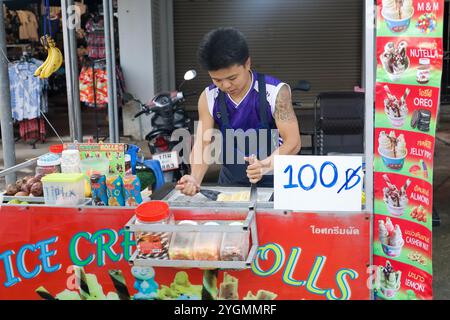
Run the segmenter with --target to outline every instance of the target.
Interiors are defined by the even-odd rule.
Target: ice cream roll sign
[[[428,39],[401,37],[379,37],[377,40],[377,58],[378,62],[377,77],[378,82],[437,87],[440,87],[440,76],[442,68],[442,60],[443,56],[442,45],[442,40],[438,38]]]
[[[375,223],[377,227],[375,231],[376,238],[379,242],[379,247],[384,252],[380,253],[376,247],[376,251],[388,258],[392,258],[398,261],[404,261],[415,265],[421,269],[431,273],[431,255],[430,251],[431,245],[431,238],[425,227],[421,228],[417,228],[413,222],[407,221],[400,219],[379,216],[376,219]]]
[[[377,151],[375,159],[375,167],[376,171],[387,172],[394,172],[406,175],[412,177],[419,178],[428,182],[432,182],[433,171],[432,170],[434,156],[433,152],[435,142],[433,137],[425,134],[393,129],[380,128],[375,130],[375,147]]]
[[[442,32],[443,22],[443,14],[444,6],[439,1],[421,0],[378,0],[378,19],[381,23],[378,27],[381,35],[406,35],[419,37],[420,36],[437,36]]]
[[[400,217],[405,220],[419,224],[431,228],[432,198],[432,185],[419,179],[392,173],[386,173],[376,172],[374,176],[374,181],[376,185],[375,194],[375,210],[378,214],[382,214],[391,217]]]
[[[444,0],[377,0],[376,49],[377,65],[376,80],[374,147],[374,209],[375,217],[374,234],[376,238],[374,249],[374,264],[378,266],[377,270],[378,278],[377,295],[384,299],[430,299],[432,295],[432,264],[431,260],[433,168],[437,112],[439,104],[443,59],[443,30]]]
[[[427,299],[431,298],[432,286],[431,287],[432,279],[431,275],[425,271],[416,268],[404,263],[397,261],[388,257],[388,258],[378,258],[373,268],[373,272],[369,280],[372,283],[375,290],[375,297],[379,299],[400,300],[410,300]]]
[[[398,261],[407,262],[415,265],[420,269],[431,273],[431,256],[430,252],[431,244],[431,238],[425,227],[421,228],[417,228],[413,222],[395,218],[377,216],[374,221],[375,227],[374,238],[377,243],[374,249],[376,254]]]
[[[388,83],[378,83],[376,87],[376,127],[381,127],[397,129],[404,129],[412,131],[430,134],[435,134],[436,124],[437,108],[439,104],[439,88],[415,86],[411,85],[403,85]]]

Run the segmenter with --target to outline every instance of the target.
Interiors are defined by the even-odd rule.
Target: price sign
[[[169,171],[174,170],[179,168],[179,164],[177,152],[175,151],[170,151],[172,152],[167,152],[155,155],[153,155],[153,159],[155,160],[159,160],[161,167],[162,171]]]
[[[282,210],[342,211],[360,211],[362,204],[362,186],[363,182],[362,161],[362,157],[358,156],[281,156],[275,156],[274,169],[274,208]]]

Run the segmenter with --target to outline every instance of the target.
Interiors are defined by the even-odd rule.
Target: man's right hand
[[[175,189],[180,190],[180,192],[184,194],[189,196],[193,196],[197,193],[198,193],[200,189],[200,185],[193,176],[189,175],[184,175],[178,182],[175,188]]]

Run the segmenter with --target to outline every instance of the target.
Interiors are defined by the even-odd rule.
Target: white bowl
[[[382,244],[382,248],[384,253],[388,256],[391,257],[396,257],[400,256],[402,248],[404,245],[404,240],[403,240],[401,245],[399,246],[393,246]]]
[[[394,207],[387,203],[386,204],[386,205],[390,214],[394,216],[399,217],[403,215],[407,206],[407,205],[399,207]]]

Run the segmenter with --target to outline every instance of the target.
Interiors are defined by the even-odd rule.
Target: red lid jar
[[[138,258],[169,259],[168,252],[171,235],[171,233],[163,232],[158,232],[136,231],[135,233],[136,243],[138,251]],[[152,201],[148,202],[142,203],[135,209],[136,219],[137,217],[136,225],[156,223],[164,224],[168,223],[170,210],[168,204],[163,201]]]
[[[135,214],[140,223],[156,223],[164,221],[168,219],[170,211],[169,207],[167,203],[163,201],[151,201],[140,204],[135,210]]]
[[[52,153],[56,154],[61,155],[63,150],[63,145],[61,144],[55,144],[57,145],[52,145],[49,147],[49,151]]]

